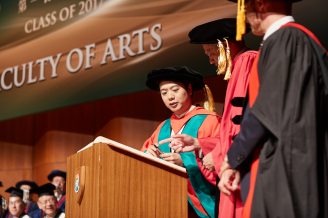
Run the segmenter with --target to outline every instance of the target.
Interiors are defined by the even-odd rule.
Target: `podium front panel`
[[[71,218],[80,217],[96,218],[99,217],[135,217],[133,218],[176,217],[188,217],[187,185],[187,173],[162,164],[154,161],[146,157],[135,154],[116,147],[101,143],[98,143],[68,158],[67,196],[66,203],[66,217]],[[75,169],[82,166],[86,166],[86,172],[85,189],[81,204],[78,204],[75,197]]]

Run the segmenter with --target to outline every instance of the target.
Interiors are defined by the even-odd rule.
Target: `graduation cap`
[[[245,27],[246,22],[245,9],[245,3],[249,0],[228,0],[228,1],[234,2],[238,4],[237,13],[237,22],[236,41],[241,41],[242,39],[242,35],[246,33],[246,25]],[[289,2],[293,3],[296,2],[301,1],[303,0],[284,0],[285,2]]]
[[[33,189],[29,192],[34,193],[35,193],[39,195],[39,198],[43,196],[44,195],[54,195],[54,191],[52,191],[56,189],[56,188],[53,184],[49,183],[46,184]]]
[[[147,78],[146,85],[151,89],[158,91],[159,89],[159,83],[164,80],[168,81],[172,80],[173,81],[186,81],[186,80],[191,82],[193,91],[196,91],[201,89],[204,88],[203,76],[199,73],[195,71],[184,66],[182,67],[172,67],[157,69],[155,69],[151,71],[147,74]]]
[[[225,38],[235,38],[236,34],[236,30],[237,20],[236,18],[226,18],[222,19],[213,21],[197,26],[190,31],[188,35],[190,39],[189,43],[194,44],[214,44],[218,43],[218,39],[222,41]],[[248,33],[251,29],[249,24],[247,24],[247,31]]]
[[[37,183],[33,182],[34,181],[22,180],[24,181],[20,181],[16,183],[16,188],[21,189],[19,188],[23,185],[28,185],[32,188],[31,189],[37,188],[38,187]]]
[[[13,187],[8,188],[5,192],[10,193],[10,197],[21,197],[19,198],[23,199],[23,192],[24,194],[23,190]]]
[[[55,176],[60,176],[66,179],[66,172],[58,170],[53,170],[47,177],[49,181],[52,181]]]

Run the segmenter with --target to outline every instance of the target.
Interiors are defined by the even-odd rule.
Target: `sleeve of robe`
[[[228,150],[232,143],[233,139],[240,130],[240,126],[233,123],[232,119],[242,114],[242,107],[237,107],[232,105],[231,100],[237,97],[245,97],[247,92],[250,70],[251,68],[257,53],[254,51],[250,51],[242,54],[234,61],[232,74],[227,89],[225,99],[225,106],[219,133],[215,138],[207,138],[199,139],[199,142],[202,147],[215,147],[212,152],[213,163],[217,173],[219,173],[222,163]],[[221,193],[220,195],[219,214],[219,218],[241,218],[243,207],[239,190],[232,195],[226,196]]]
[[[232,169],[237,169],[253,152],[256,147],[263,144],[263,142],[267,140],[269,132],[251,112],[248,103],[243,115],[243,119],[241,123],[241,128],[240,132],[234,141],[227,153],[228,157],[229,164],[231,165]]]
[[[219,130],[220,124],[220,120],[221,120],[219,116],[208,115],[206,119],[205,119],[198,132],[198,137],[215,137],[217,134]],[[200,158],[198,158],[198,152],[196,152],[196,160],[199,168],[205,178],[214,186],[216,185],[216,176],[217,176],[216,172],[212,172],[207,170],[203,165]],[[208,146],[201,147],[204,156],[211,152],[214,149],[215,145],[213,146]]]
[[[214,137],[218,133],[220,125],[220,121],[221,119],[219,116],[215,115],[208,115],[201,126],[198,131],[198,137]],[[201,162],[201,161],[202,160],[197,157],[196,161],[197,161],[198,166],[203,175],[209,182],[215,186],[216,182],[216,174],[215,172],[211,172],[206,169]],[[158,142],[158,136],[161,129],[165,121],[163,122],[162,122],[151,136],[150,138],[146,140],[141,150],[143,152],[147,150],[149,146],[150,145],[156,142]],[[203,148],[202,149],[204,155],[205,155],[209,153],[214,147],[207,146]],[[197,153],[196,156],[198,156]]]
[[[219,174],[222,163],[228,150],[232,143],[232,138],[238,133],[240,129],[240,125],[229,125],[230,130],[225,129],[223,134],[231,134],[228,136],[222,136],[223,132],[221,129],[216,136],[212,138],[204,138],[198,139],[202,149],[208,147],[210,148],[215,147],[212,151],[212,156],[215,169],[217,174]],[[234,63],[233,73],[238,73],[238,86],[227,89],[226,97],[229,92],[236,92],[237,88],[242,94],[243,92],[243,97],[246,96],[247,89],[249,80],[249,73],[256,55],[257,54],[253,51],[246,54],[239,58],[241,59]],[[221,123],[221,128],[226,128],[225,122],[232,122],[231,119],[236,114],[241,114],[241,108],[232,106],[230,110],[225,110],[223,116]],[[231,104],[230,101],[226,101],[224,105]],[[240,95],[236,97],[241,97]]]

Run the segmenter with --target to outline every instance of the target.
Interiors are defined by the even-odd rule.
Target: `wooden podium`
[[[67,158],[67,167],[66,218],[98,218],[111,217],[115,218],[126,217],[140,218],[171,217],[184,218],[188,216],[187,183],[187,173],[185,169],[157,158],[148,156],[137,150],[111,140],[106,139],[105,143],[96,143],[92,146]]]

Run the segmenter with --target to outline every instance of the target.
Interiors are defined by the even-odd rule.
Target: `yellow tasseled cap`
[[[242,39],[242,35],[246,33],[246,23],[245,16],[245,0],[238,0],[237,18],[237,26],[236,37],[236,41],[241,41]]]

